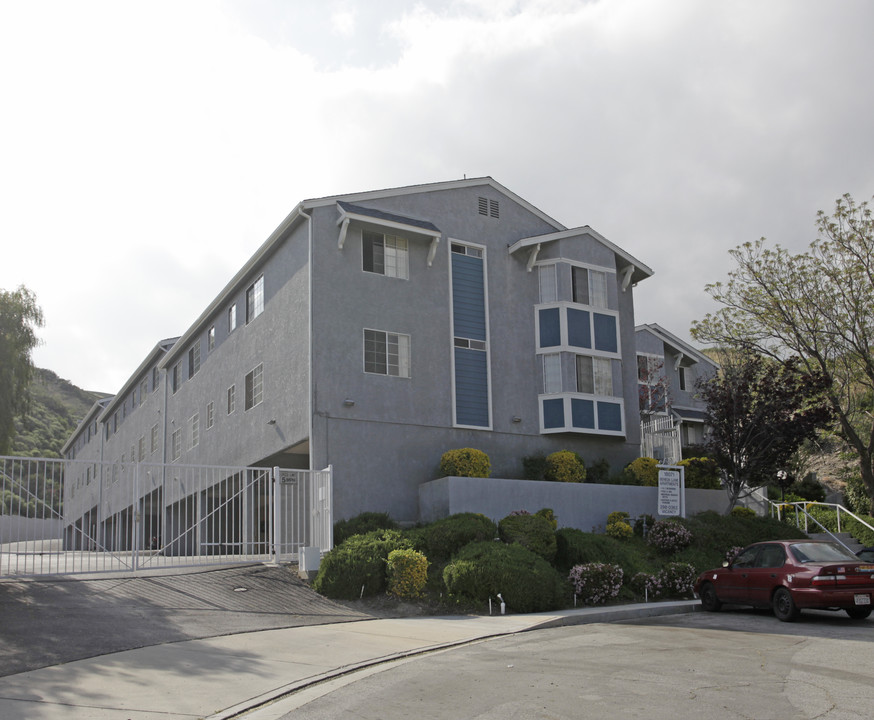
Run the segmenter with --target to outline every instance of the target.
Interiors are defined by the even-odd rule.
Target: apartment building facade
[[[418,485],[437,477],[443,451],[471,446],[489,453],[495,477],[522,477],[522,457],[570,448],[589,461],[605,458],[617,470],[640,453],[639,401],[633,288],[653,271],[588,226],[568,229],[492,179],[487,177],[305,200],[298,205],[181,336],[159,342],[116,396],[90,413],[64,447],[73,475],[64,496],[68,517],[96,511],[97,500],[87,463],[157,462],[171,464],[312,468],[333,467],[333,505],[336,520],[367,510],[385,511],[401,522],[418,520]],[[103,517],[119,513],[130,500],[121,490],[111,504],[101,497]]]

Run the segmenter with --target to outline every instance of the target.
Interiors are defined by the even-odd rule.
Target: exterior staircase
[[[834,533],[834,537],[828,533],[808,533],[808,538],[816,540],[834,541],[835,537],[854,554],[858,552],[864,545],[852,537],[850,533],[844,532]]]

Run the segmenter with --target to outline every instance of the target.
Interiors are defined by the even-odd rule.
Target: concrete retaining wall
[[[584,483],[564,483],[492,478],[445,477],[419,485],[419,507],[420,521],[429,522],[458,512],[476,512],[484,514],[496,522],[515,510],[527,510],[532,513],[542,508],[551,508],[555,512],[559,527],[572,527],[588,532],[604,528],[609,512],[626,511],[633,518],[645,513],[658,518],[658,488]],[[729,504],[724,490],[687,489],[686,494],[686,516],[706,510],[724,512]]]

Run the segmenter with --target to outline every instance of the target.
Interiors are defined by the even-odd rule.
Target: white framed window
[[[574,302],[600,308],[608,308],[607,282],[607,272],[576,266],[572,266],[572,290]]]
[[[215,348],[216,335],[215,326],[213,325],[208,329],[207,338],[208,341],[207,346],[207,351],[210,352]]]
[[[397,377],[410,377],[410,336],[382,331],[364,329],[364,369],[365,373],[379,374]]]
[[[245,376],[245,410],[247,411],[260,404],[263,400],[263,364],[260,364]]]
[[[201,341],[199,339],[194,342],[189,350],[188,357],[189,366],[188,369],[188,378],[190,379],[194,377],[200,369],[201,359]]]
[[[231,385],[227,391],[227,414],[229,415],[233,413],[235,409],[235,385]]]
[[[558,299],[557,268],[556,264],[539,266],[540,303],[547,303],[556,302]]]
[[[364,271],[402,279],[408,279],[408,241],[402,237],[368,231],[364,231],[362,238],[362,267]]]
[[[207,405],[207,421],[206,423],[207,429],[211,429],[215,423],[215,407],[214,402],[210,401]]]
[[[262,275],[246,290],[246,324],[250,322],[263,312],[264,308],[264,276]]]
[[[181,382],[181,363],[176,363],[173,367],[171,371],[171,391],[174,395],[178,390],[180,386]]]
[[[236,302],[229,307],[228,312],[228,334],[232,333],[236,329],[237,323]]]
[[[141,381],[140,386],[140,403],[143,403],[148,393],[148,376]]]
[[[158,448],[158,425],[156,424],[151,427],[150,434],[150,451],[152,454],[156,452]]]
[[[678,368],[678,379],[679,389],[683,391],[687,391],[688,379],[687,375],[688,371],[688,368],[682,366]]]
[[[172,450],[172,461],[175,462],[181,457],[182,451],[182,431],[181,428],[174,431],[171,436]]]
[[[190,444],[189,449],[194,449],[199,443],[199,414],[195,413],[189,420],[190,434]]]
[[[550,394],[561,393],[563,389],[561,366],[561,355],[558,353],[542,354],[543,364],[543,376],[544,394]]]
[[[137,458],[139,462],[143,461],[145,457],[145,448],[146,444],[145,439],[145,435],[139,437],[138,444],[138,449]]]
[[[575,364],[576,368],[576,376],[577,392],[605,396],[613,396],[612,363],[610,359],[584,355],[577,355]]]

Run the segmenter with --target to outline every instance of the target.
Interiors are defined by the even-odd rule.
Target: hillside
[[[49,370],[37,368],[31,386],[31,410],[24,419],[16,419],[16,433],[12,447],[12,455],[33,457],[56,458],[61,457],[61,449],[94,403],[107,394],[82,390]]]

